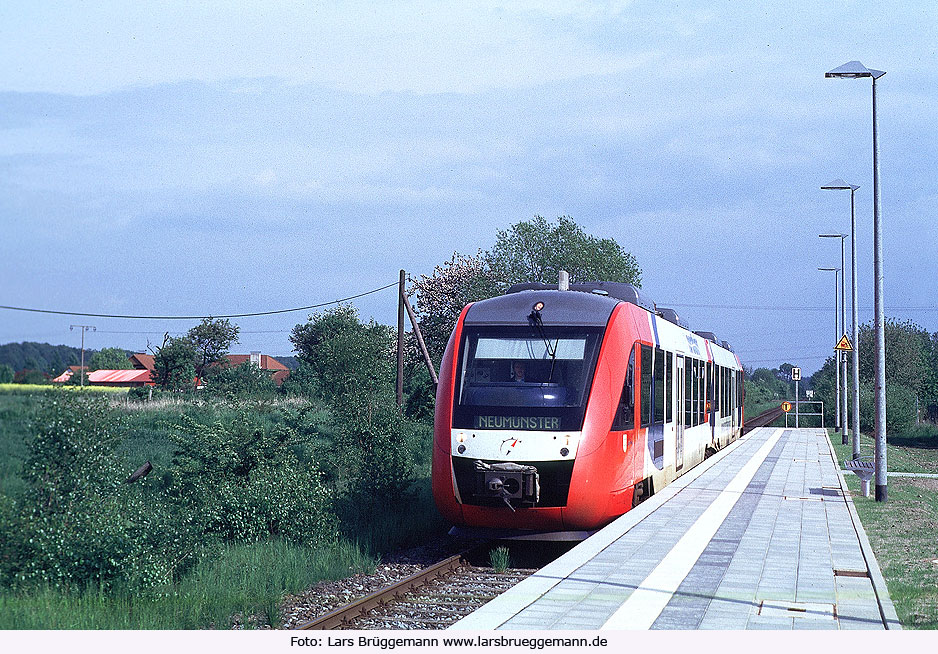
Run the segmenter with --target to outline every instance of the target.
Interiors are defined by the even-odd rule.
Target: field
[[[72,580],[23,583],[11,575],[0,589],[0,629],[141,629],[256,628],[278,623],[282,598],[323,580],[372,571],[384,552],[415,543],[447,528],[437,515],[430,496],[428,461],[415,460],[406,492],[383,509],[360,505],[354,479],[343,477],[348,461],[327,460],[337,437],[327,411],[300,400],[284,398],[261,402],[190,401],[174,399],[135,404],[108,393],[111,414],[116,422],[115,472],[121,481],[146,460],[154,470],[141,484],[119,485],[120,493],[141,493],[142,516],[165,521],[151,524],[173,527],[193,519],[202,531],[180,531],[199,551],[185,571],[164,582],[137,588],[115,577],[105,583],[76,583]],[[0,392],[0,530],[5,544],[15,540],[9,516],[28,499],[31,486],[24,478],[31,442],[42,429],[46,401],[76,396],[70,392],[43,389],[32,393],[18,385],[17,392]],[[296,480],[296,468],[310,466],[315,459],[323,462],[316,493],[324,499],[316,523],[303,514],[278,516],[275,507],[263,501],[284,487],[281,479]],[[258,447],[270,453],[259,477],[253,473],[232,485],[221,469],[190,454],[215,437],[229,448],[220,455],[252,460]],[[186,513],[186,504],[169,500],[190,473],[206,482],[191,489],[205,499],[216,489],[244,491],[225,496],[214,505]],[[218,516],[229,532],[202,516],[205,511]],[[429,437],[427,426],[413,425],[416,437]],[[288,505],[297,498],[289,494],[269,501]],[[306,524],[307,534],[291,531],[290,522]],[[110,532],[112,518],[102,540],[123,535],[121,531]],[[249,530],[252,515],[267,528]],[[188,455],[181,456],[187,438],[194,439]],[[9,554],[9,548],[0,550],[0,565]],[[139,562],[126,558],[124,565],[135,566]]]
[[[859,482],[856,476],[848,473],[846,477],[854,502],[888,586],[890,594],[903,627],[918,629],[938,629],[938,478],[889,476],[888,481],[888,502],[876,502],[873,497],[865,498],[859,493]],[[890,472],[938,474],[938,431],[932,425],[913,428],[909,433],[887,437],[887,467]],[[852,456],[851,447],[840,445],[840,437],[830,433],[840,462]],[[873,439],[864,436],[861,440],[861,454],[872,455]]]

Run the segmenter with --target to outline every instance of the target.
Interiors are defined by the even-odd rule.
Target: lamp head
[[[886,71],[881,71],[867,68],[860,61],[851,61],[840,66],[826,73],[824,78],[847,78],[852,79],[864,77],[870,77],[875,80],[884,75]]]
[[[861,187],[857,185],[849,184],[840,178],[838,178],[827,184],[821,187],[822,190],[849,190],[854,191]]]

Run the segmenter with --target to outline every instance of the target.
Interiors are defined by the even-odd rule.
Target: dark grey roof
[[[721,342],[718,338],[713,332],[705,331],[694,331],[693,333],[714,343],[719,345]]]
[[[674,309],[662,307],[658,307],[657,310],[658,315],[667,321],[689,330],[689,326],[686,321],[681,318]]]
[[[569,287],[571,291],[607,296],[631,303],[653,312],[655,311],[654,302],[635,287],[626,283],[615,282],[593,281],[594,282],[571,283]],[[524,291],[541,290],[558,290],[558,284],[546,284],[532,282],[517,284],[510,287],[506,293],[510,294]]]
[[[594,326],[605,327],[614,308],[621,301],[610,297],[582,292],[560,291],[553,289],[539,289],[520,291],[477,302],[470,307],[463,323],[468,326],[479,325],[526,325],[536,303],[543,302],[541,317],[544,326]]]

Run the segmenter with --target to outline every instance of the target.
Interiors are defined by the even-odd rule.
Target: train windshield
[[[601,334],[600,330],[569,329],[526,329],[521,330],[511,329],[467,331],[462,343],[454,408],[454,427],[482,429],[577,430],[581,428]]]

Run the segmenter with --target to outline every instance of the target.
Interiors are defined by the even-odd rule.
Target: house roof
[[[143,383],[152,381],[149,370],[139,370],[135,369],[125,370],[105,370],[103,369],[94,371],[88,374],[87,378],[90,383]]]
[[[144,353],[134,353],[128,357],[129,359],[136,369],[154,370],[155,368],[153,355]]]
[[[260,368],[266,370],[289,371],[289,368],[271,356],[267,355],[261,355],[261,361]],[[250,360],[250,355],[234,354],[229,354],[227,357],[230,367],[236,367]]]

